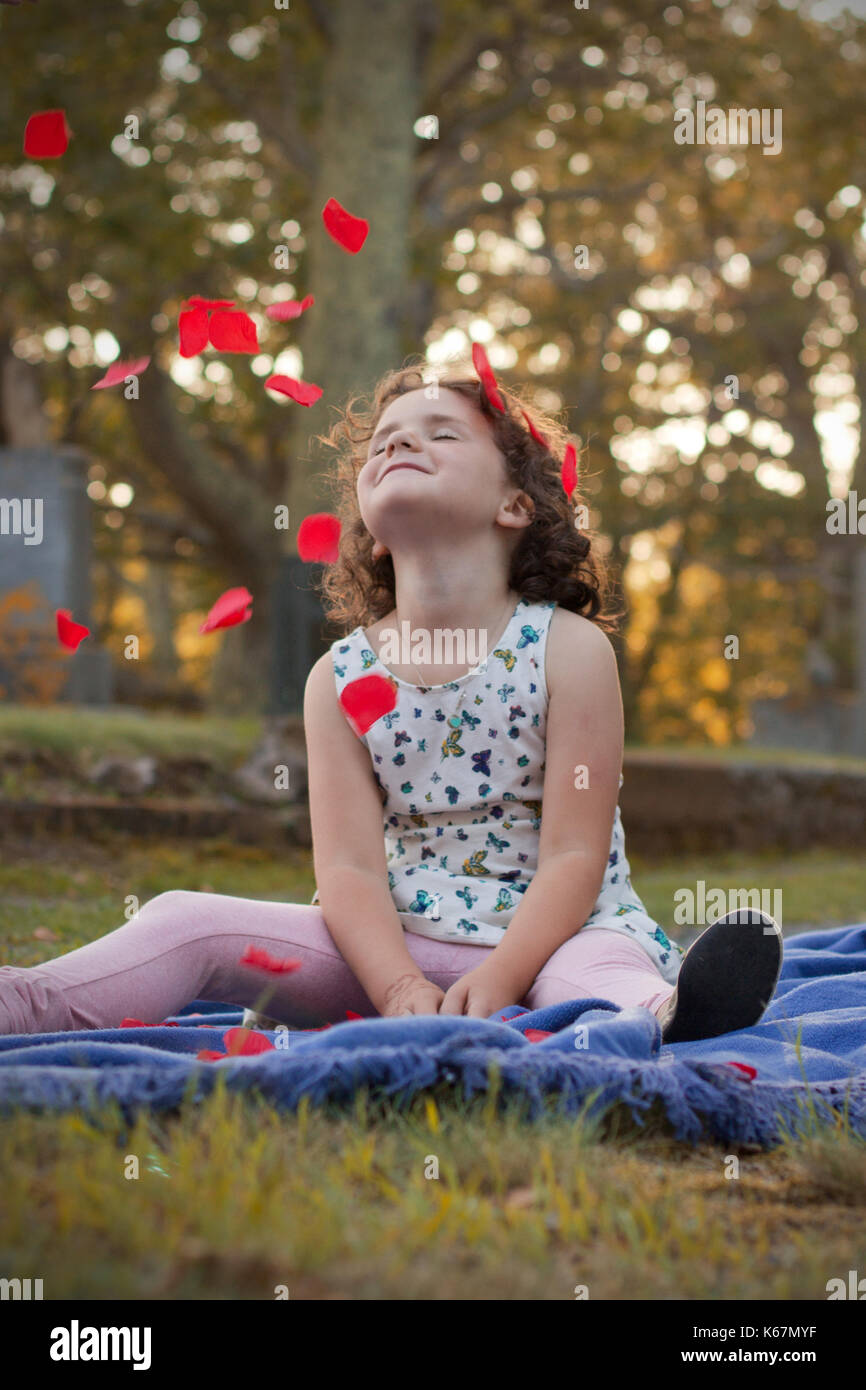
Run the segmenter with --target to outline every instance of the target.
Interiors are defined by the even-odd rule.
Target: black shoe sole
[[[782,966],[783,940],[780,928],[768,914],[752,909],[743,909],[727,914],[710,925],[686,952],[677,980],[674,1012],[662,1030],[662,1043],[693,1041],[718,1036],[752,1026],[759,1021],[774,993]]]

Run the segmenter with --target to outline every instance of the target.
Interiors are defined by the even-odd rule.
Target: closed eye
[[[440,431],[432,437],[436,438],[440,438],[442,437],[455,439],[458,437],[450,433]],[[385,446],[381,446],[372,452],[374,456],[384,451]]]

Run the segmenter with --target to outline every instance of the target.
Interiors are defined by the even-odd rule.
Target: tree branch
[[[531,199],[548,206],[557,202],[581,200],[587,198],[595,198],[604,201],[620,201],[628,199],[644,191],[658,177],[654,173],[640,180],[617,187],[599,185],[588,188],[563,188],[535,190],[530,194],[517,192],[507,193],[497,202],[493,204],[482,200],[463,205],[451,213],[445,213],[438,202],[428,201],[425,205],[425,217],[428,222],[441,228],[460,227],[479,215],[512,210],[524,206]],[[585,283],[575,277],[576,284]]]
[[[169,398],[168,377],[153,363],[147,373],[147,399],[129,412],[129,419],[147,458],[164,476],[174,491],[218,540],[231,564],[242,569],[262,559],[261,526],[255,524],[256,513],[263,512],[261,497],[257,490],[225,468],[212,453],[191,441],[180,428]]]

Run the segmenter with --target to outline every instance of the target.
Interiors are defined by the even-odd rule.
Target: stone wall
[[[52,639],[56,641],[55,610],[68,608],[76,621],[91,626],[91,504],[86,494],[86,455],[71,446],[54,445],[42,447],[0,449],[0,596],[27,586],[34,586],[47,606],[40,622],[48,625]],[[75,653],[65,653],[66,680],[57,698],[84,703],[106,704],[111,698],[112,675],[109,654],[88,637]],[[8,700],[16,699],[15,669],[2,671],[2,684]],[[31,523],[38,517],[38,529]]]
[[[866,850],[866,773],[791,766],[744,760],[731,763],[666,755],[662,752],[627,751],[624,758],[623,781],[619,799],[628,850],[652,855],[688,851],[712,852],[772,848],[802,849],[814,845]]]

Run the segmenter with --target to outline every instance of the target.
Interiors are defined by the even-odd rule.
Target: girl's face
[[[437,398],[431,400],[422,388],[403,394],[388,404],[380,418],[368,447],[368,457],[357,477],[359,508],[367,530],[390,550],[431,538],[431,532],[452,534],[454,539],[502,520],[501,514],[510,495],[504,457],[496,444],[489,421],[460,393],[441,386]]]

